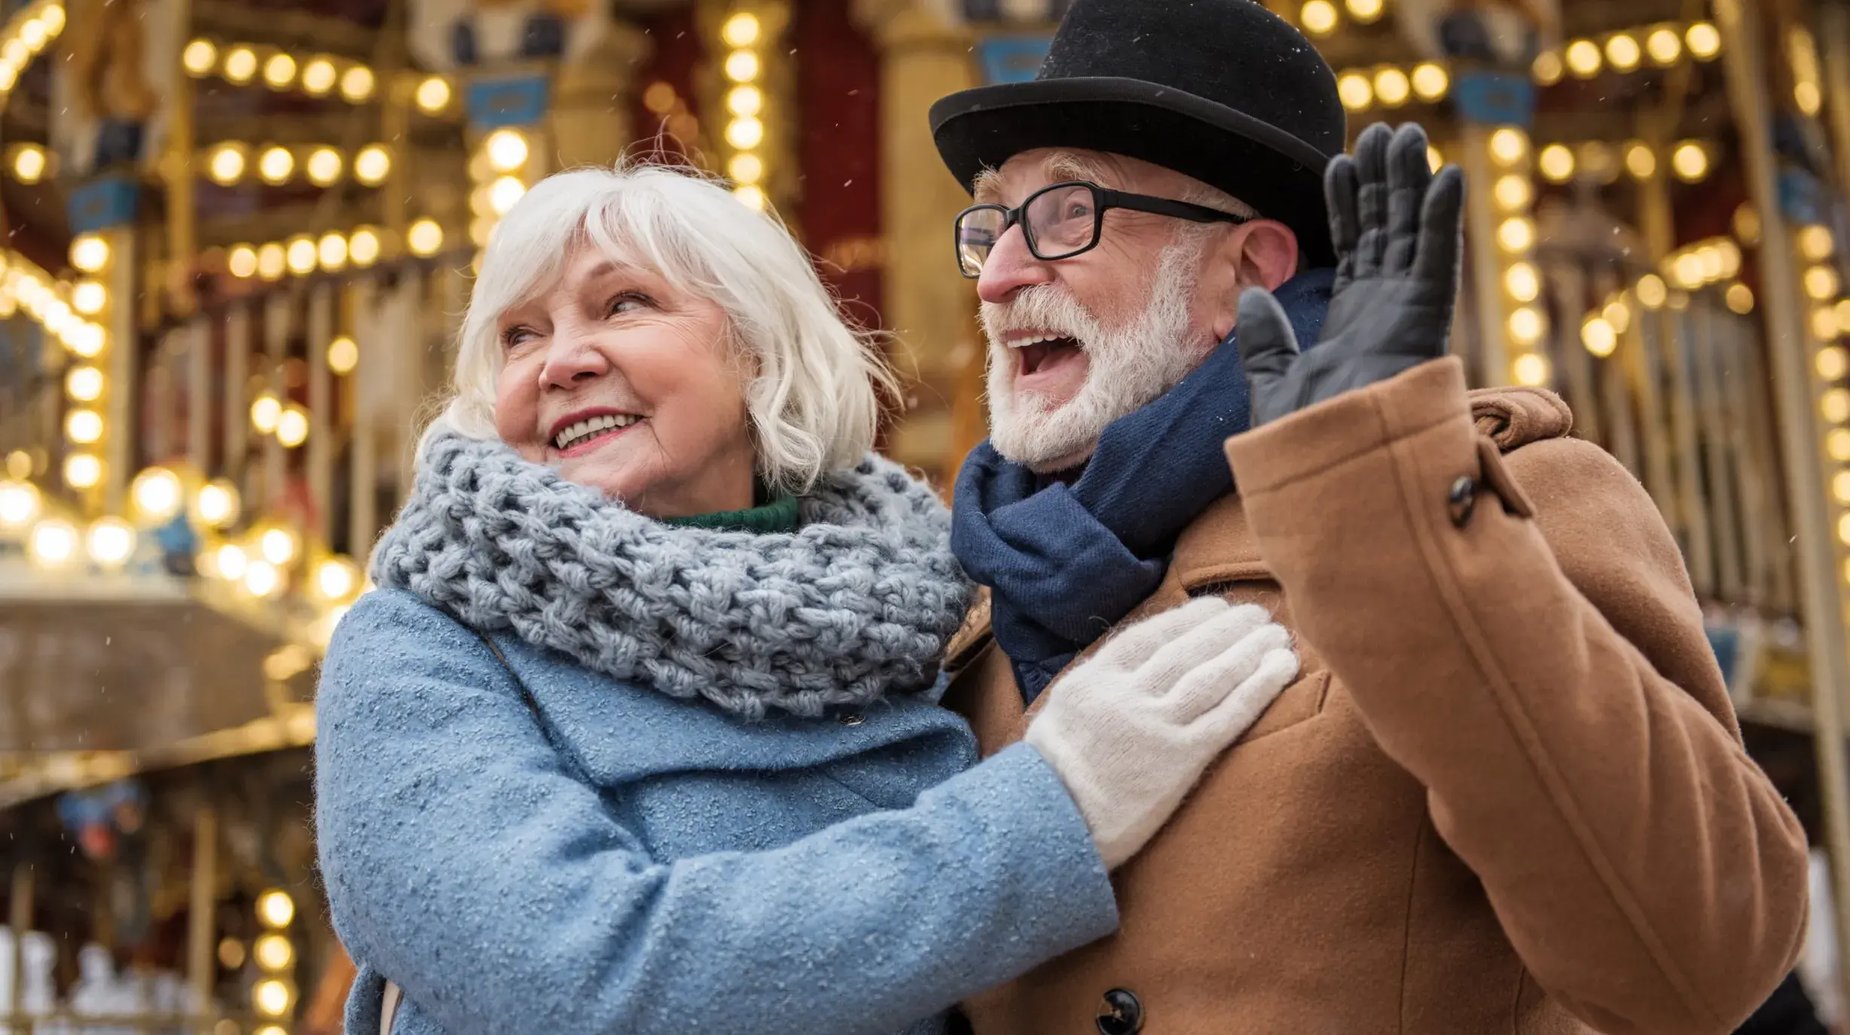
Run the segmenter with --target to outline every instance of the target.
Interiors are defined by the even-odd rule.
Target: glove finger
[[[1465,184],[1462,172],[1456,165],[1446,165],[1435,178],[1426,192],[1420,218],[1419,244],[1412,272],[1416,278],[1436,288],[1443,287],[1447,299],[1456,293],[1462,249],[1462,224]]]
[[[1165,712],[1178,726],[1186,726],[1199,722],[1254,676],[1269,657],[1279,650],[1290,652],[1292,639],[1289,631],[1268,618],[1264,625],[1226,644],[1220,653],[1182,676],[1165,699]]]
[[[1230,744],[1244,734],[1272,704],[1283,690],[1298,680],[1301,666],[1300,660],[1293,650],[1283,649],[1267,652],[1252,675],[1241,683],[1204,717],[1203,732],[1224,744]]]
[[[1355,250],[1355,277],[1360,278],[1376,275],[1380,270],[1386,245],[1388,180],[1387,175],[1387,152],[1394,135],[1385,123],[1376,123],[1365,130],[1358,141],[1355,160],[1358,180],[1357,198],[1359,233]]]
[[[1217,597],[1202,597],[1134,623],[1112,636],[1091,659],[1083,663],[1081,667],[1095,666],[1120,671],[1133,670],[1145,664],[1160,649],[1188,631],[1210,621],[1232,608],[1224,599]]]
[[[1236,341],[1246,376],[1255,394],[1259,386],[1283,376],[1299,355],[1299,347],[1287,315],[1275,297],[1263,288],[1253,287],[1243,292],[1239,301]]]
[[[1388,185],[1386,246],[1383,259],[1383,272],[1392,275],[1402,274],[1410,270],[1418,248],[1423,203],[1433,176],[1427,150],[1429,142],[1421,126],[1412,123],[1403,126],[1395,133],[1388,152],[1386,173]]]
[[[1229,606],[1225,612],[1180,633],[1154,653],[1146,664],[1137,670],[1133,677],[1148,695],[1165,698],[1179,687],[1191,673],[1204,667],[1213,667],[1217,657],[1232,647],[1248,642],[1255,630],[1271,623],[1269,615],[1261,608],[1247,605],[1238,607]],[[1262,652],[1252,651],[1255,656]]]
[[[1357,192],[1358,188],[1357,170],[1353,159],[1347,155],[1338,155],[1330,164],[1325,174],[1324,183],[1333,247],[1338,259],[1335,291],[1353,278],[1354,253],[1360,233]]]

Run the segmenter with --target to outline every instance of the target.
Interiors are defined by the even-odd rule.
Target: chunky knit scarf
[[[434,437],[422,455],[412,496],[371,557],[372,578],[380,587],[405,588],[483,632],[511,629],[529,643],[562,652],[598,672],[681,699],[699,698],[752,721],[776,709],[802,716],[927,689],[934,681],[943,646],[962,621],[970,589],[948,547],[949,516],[935,494],[895,465],[870,454],[856,469],[827,476],[802,502],[804,526],[794,533],[756,534],[664,525],[521,458],[503,444],[447,435]]]

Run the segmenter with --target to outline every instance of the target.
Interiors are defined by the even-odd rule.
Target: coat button
[[[1461,528],[1468,522],[1475,506],[1477,485],[1474,480],[1468,477],[1460,477],[1453,482],[1448,493],[1448,507],[1452,523]]]
[[[838,717],[838,721],[841,725],[850,727],[862,725],[865,720],[862,714],[855,712],[847,712],[842,714]]]
[[[1144,1019],[1142,1004],[1130,990],[1115,988],[1105,992],[1096,1020],[1096,1025],[1100,1035],[1135,1035],[1142,1030]]]

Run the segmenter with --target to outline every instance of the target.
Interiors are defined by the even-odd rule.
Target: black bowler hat
[[[1345,147],[1346,118],[1332,70],[1302,34],[1254,0],[1075,0],[1054,36],[1050,50],[1034,81],[966,89],[937,101],[929,114],[937,147],[950,170],[968,189],[982,168],[994,168],[1023,151],[1050,146],[1096,150],[1142,159],[1212,184],[1292,228],[1313,265],[1333,262],[1322,180],[1325,165]]]

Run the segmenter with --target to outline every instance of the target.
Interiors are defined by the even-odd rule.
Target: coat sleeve
[[[545,1029],[587,1033],[665,1031],[733,1033],[891,1032],[1116,928],[1114,893],[1082,820],[1055,773],[1030,749],[1008,751],[924,793],[910,809],[872,813],[834,825],[776,850],[657,861],[596,790],[573,777],[528,710],[517,686],[474,634],[403,594],[380,592],[363,599],[340,625],[322,676],[317,753],[319,852],[336,931],[355,957],[397,981],[417,1007],[452,1033],[526,1031],[542,1016]]]
[[[1539,983],[1593,1027],[1611,1034],[1730,1032],[1778,984],[1799,952],[1806,908],[1806,849],[1797,820],[1745,750],[1677,548],[1642,487],[1598,447],[1572,439],[1540,440],[1502,457],[1474,428],[1459,362],[1447,358],[1230,440],[1227,451],[1264,557],[1281,582],[1303,635],[1344,683],[1379,746],[1426,787],[1433,823],[1450,848],[1477,874],[1509,939]]]

